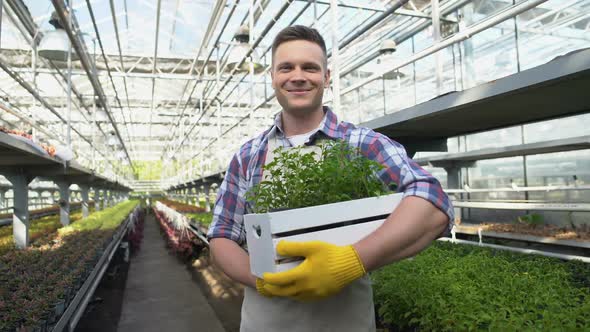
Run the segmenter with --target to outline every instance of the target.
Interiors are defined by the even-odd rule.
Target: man
[[[242,312],[241,331],[373,331],[375,326],[371,286],[366,274],[385,265],[415,255],[448,230],[453,220],[452,206],[440,186],[439,182],[410,159],[401,145],[367,128],[359,128],[349,123],[339,122],[329,108],[322,106],[323,90],[329,87],[330,78],[324,41],[317,31],[303,26],[292,26],[280,31],[272,44],[272,83],[277,99],[283,110],[276,116],[274,125],[256,138],[244,144],[233,158],[219,191],[214,212],[214,219],[209,231],[211,255],[219,267],[232,279],[246,286]],[[294,269],[280,273],[266,273],[262,279],[258,279],[250,273],[248,253],[244,249],[246,231],[243,226],[243,215],[252,210],[245,198],[245,193],[265,177],[263,167],[273,156],[274,148],[297,146],[310,147],[325,139],[341,139],[360,149],[365,156],[387,167],[378,174],[385,184],[397,182],[399,191],[404,193],[404,199],[378,230],[351,246],[337,246],[318,241],[308,242],[279,242],[277,252],[282,255],[306,257],[305,261]]]

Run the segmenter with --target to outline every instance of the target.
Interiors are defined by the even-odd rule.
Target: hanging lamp
[[[249,42],[250,38],[249,29],[247,25],[242,25],[238,30],[234,36],[235,43],[232,43],[232,48],[228,56],[227,67],[230,72],[237,68],[237,72],[249,72],[250,68],[248,58],[238,67],[243,58],[244,59],[250,48]],[[250,58],[254,66],[254,73],[259,73],[263,71],[263,65],[261,64],[258,56],[256,50],[252,50],[254,51],[250,54]]]
[[[39,56],[50,60],[66,62],[70,51],[70,41],[67,33],[64,29],[63,25],[60,21],[56,12],[53,12],[49,22],[56,30],[45,32],[37,48]],[[71,58],[74,61],[79,59],[76,52],[72,51]]]

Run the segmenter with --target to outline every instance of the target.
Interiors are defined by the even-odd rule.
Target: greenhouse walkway
[[[121,315],[118,325],[117,331],[141,331],[145,332],[154,331],[173,331],[177,332],[188,331],[224,331],[222,325],[197,284],[191,278],[190,272],[173,256],[168,253],[164,245],[164,241],[153,215],[148,214],[145,221],[144,236],[139,252],[131,260],[125,288]]]

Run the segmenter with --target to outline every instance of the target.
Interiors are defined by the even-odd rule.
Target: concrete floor
[[[140,331],[144,332],[155,331],[205,331],[209,332],[224,331],[221,323],[199,288],[198,284],[193,281],[187,267],[166,251],[164,238],[160,233],[155,217],[151,214],[146,216],[144,235],[140,251],[131,261],[124,293],[121,317],[118,324],[117,331]]]

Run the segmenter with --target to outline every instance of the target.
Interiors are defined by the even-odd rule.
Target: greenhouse
[[[0,331],[590,331],[590,0],[0,0]]]

